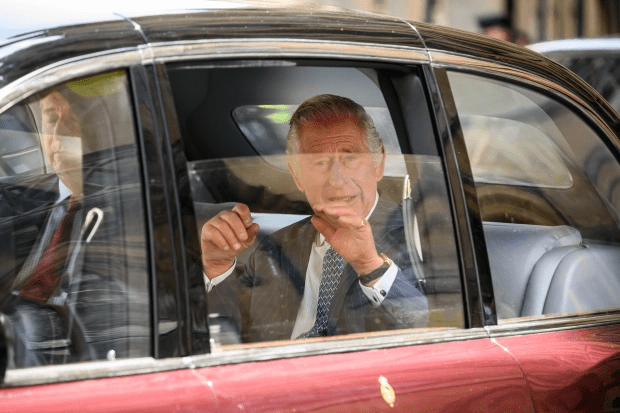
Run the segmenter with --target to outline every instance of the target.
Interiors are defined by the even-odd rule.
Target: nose
[[[60,133],[59,128],[59,123],[61,122],[57,122],[51,130],[49,131],[48,138],[50,141],[50,146],[52,150],[57,150],[61,149]]]
[[[331,164],[329,179],[329,184],[333,186],[342,186],[345,181],[345,177],[343,174],[343,167],[340,162],[336,161]]]

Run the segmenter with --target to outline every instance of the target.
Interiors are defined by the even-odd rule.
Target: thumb
[[[325,238],[329,242],[336,230],[330,226],[328,222],[324,219],[315,215],[311,220],[311,221],[316,230],[320,232]]]
[[[258,224],[254,223],[247,229],[247,231],[248,239],[243,243],[245,247],[249,247],[252,243],[253,244],[256,239],[256,235],[258,234],[259,230],[260,229]]]

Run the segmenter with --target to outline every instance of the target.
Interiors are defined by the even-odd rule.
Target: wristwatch
[[[383,253],[379,254],[379,255],[384,261],[382,265],[373,271],[367,274],[362,275],[358,275],[359,279],[362,284],[366,285],[375,280],[383,276],[388,269],[389,269],[392,264],[392,260]]]

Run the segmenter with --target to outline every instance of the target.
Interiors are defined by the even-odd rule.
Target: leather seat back
[[[587,244],[583,248],[572,250],[561,259],[550,283],[542,311],[543,314],[573,314],[583,312],[605,310],[620,307],[620,248],[615,246],[592,244]]]
[[[581,234],[574,228],[567,226],[558,226],[552,227],[533,225],[485,222],[484,229],[490,264],[498,318],[505,319],[518,317],[522,315],[526,295],[534,297],[546,297],[547,291],[540,282],[530,285],[535,268],[543,256],[553,251],[564,248],[572,249],[579,248],[582,241]],[[528,304],[528,309],[534,305]]]

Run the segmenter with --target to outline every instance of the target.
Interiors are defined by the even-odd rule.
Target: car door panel
[[[537,412],[611,412],[620,410],[620,329],[616,326],[607,326],[558,332],[498,338],[497,342],[506,348],[518,361],[529,385]]]
[[[216,411],[216,405],[208,384],[191,369],[177,371],[136,375],[132,376],[82,381],[5,389],[0,394],[0,404],[4,412],[61,412],[65,413],[78,412],[150,412],[148,413],[191,411],[199,412]]]
[[[499,411],[534,412],[525,381],[518,366],[512,357],[499,346],[487,339],[478,339],[398,348],[260,362],[201,369],[199,373],[213,383],[213,390],[221,411],[248,411],[261,412],[306,410],[321,411],[378,411],[382,410],[427,412],[448,411]],[[390,387],[393,391],[393,399],[389,397]]]

